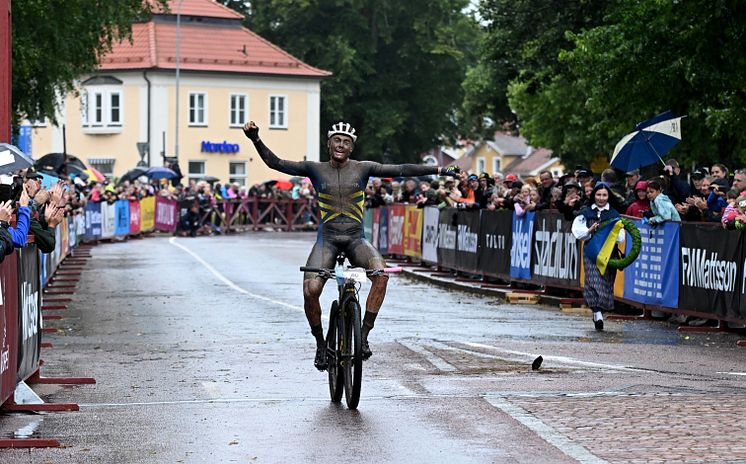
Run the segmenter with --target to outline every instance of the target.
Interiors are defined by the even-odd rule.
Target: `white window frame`
[[[231,185],[234,181],[238,183],[243,186],[246,186],[247,172],[247,161],[229,161],[229,182]],[[231,167],[234,165],[242,165],[244,171],[242,175],[236,174],[231,174]]]
[[[249,107],[249,98],[247,94],[237,93],[231,93],[229,96],[229,127],[241,127],[248,121]],[[238,101],[242,98],[244,105],[243,111],[234,107],[234,101]],[[239,121],[234,121],[234,113],[237,117]]]
[[[124,118],[124,101],[121,86],[102,86],[96,85],[83,90],[80,97],[81,123],[84,133],[95,134],[120,133],[122,130]],[[113,119],[113,113],[114,107],[113,102],[114,96],[118,97],[118,119]]]
[[[269,95],[268,108],[268,113],[269,129],[288,129],[288,99],[287,95],[276,94],[274,95]],[[280,101],[283,103],[282,107],[279,111],[276,107],[276,103]],[[282,124],[277,122],[278,117],[282,118]]]
[[[486,170],[486,158],[484,157],[478,157],[477,159],[476,166],[476,170],[475,174],[479,175],[480,174]]]
[[[206,92],[188,92],[188,113],[187,117],[189,126],[194,127],[204,127],[208,126],[208,96]],[[203,98],[203,105],[202,109],[203,119],[199,120],[197,117],[199,109],[198,107],[192,107],[192,98],[195,97],[195,105],[197,102],[196,97],[200,96]],[[194,112],[195,120],[192,119],[192,113]]]
[[[493,169],[492,174],[501,172],[502,171],[501,166],[501,159],[498,157],[493,157],[492,161],[492,165]]]

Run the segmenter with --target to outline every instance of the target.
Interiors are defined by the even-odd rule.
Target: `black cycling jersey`
[[[337,254],[343,250],[353,265],[371,269],[380,269],[384,267],[384,261],[380,253],[364,237],[363,231],[364,193],[369,177],[392,177],[429,175],[438,173],[438,167],[412,164],[391,165],[368,161],[347,160],[342,166],[336,167],[330,162],[294,161],[279,159],[260,139],[254,143],[259,154],[268,167],[290,175],[309,177],[314,187],[321,212],[321,221],[316,242],[306,265],[312,267],[333,268]],[[305,279],[317,277],[316,273],[306,273]]]

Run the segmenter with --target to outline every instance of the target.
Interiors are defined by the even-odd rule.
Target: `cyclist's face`
[[[338,162],[343,162],[347,160],[354,147],[352,138],[340,134],[336,134],[331,137],[328,142],[328,148],[331,159]]]

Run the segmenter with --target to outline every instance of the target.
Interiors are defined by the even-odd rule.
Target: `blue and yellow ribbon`
[[[616,240],[620,232],[624,227],[623,222],[618,218],[608,222],[595,233],[591,239],[587,241],[584,248],[586,256],[595,262],[601,274],[604,275],[613,250],[616,245]]]

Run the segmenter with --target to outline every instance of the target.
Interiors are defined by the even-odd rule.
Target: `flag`
[[[610,221],[598,230],[590,240],[586,243],[584,248],[586,256],[595,262],[601,274],[604,275],[613,250],[616,245],[616,240],[620,232],[624,227],[623,222],[619,219],[615,219]]]

